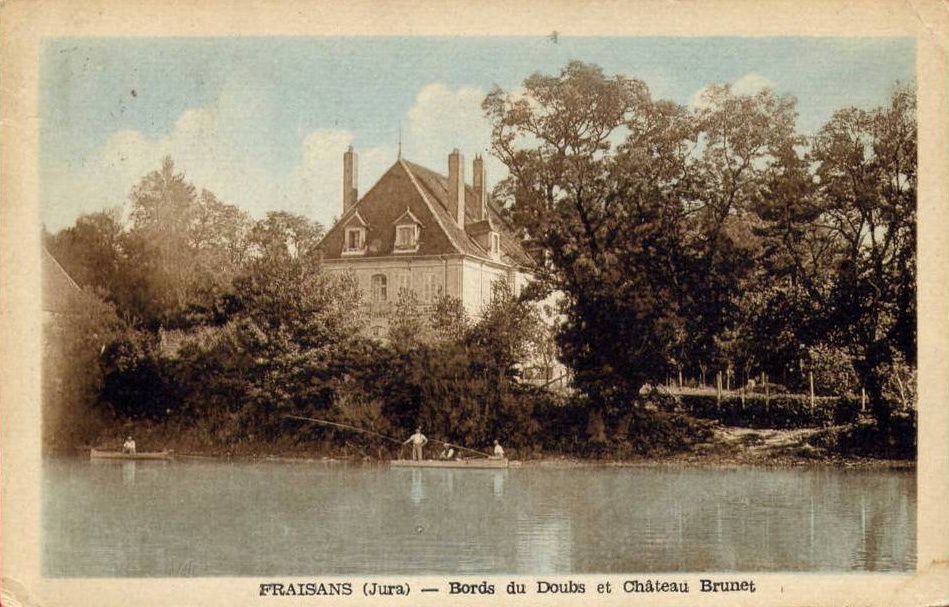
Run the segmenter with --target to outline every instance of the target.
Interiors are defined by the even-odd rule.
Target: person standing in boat
[[[123,444],[122,452],[126,454],[136,454],[136,444],[132,437],[128,436]]]
[[[414,434],[409,437],[403,444],[407,444],[411,443],[412,447],[412,459],[418,461],[423,459],[422,450],[423,446],[428,443],[428,439],[422,434],[420,426]]]
[[[495,440],[494,443],[493,455],[495,459],[504,459],[504,451],[500,444],[498,440]]]

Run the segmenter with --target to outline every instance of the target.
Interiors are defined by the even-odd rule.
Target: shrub
[[[579,453],[588,444],[587,429],[589,412],[586,402],[582,399],[573,399],[568,401],[553,395],[548,395],[539,399],[534,408],[534,418],[537,428],[533,443],[547,451],[565,453]]]
[[[767,386],[759,383],[747,389],[749,393],[772,396],[790,393],[787,387],[783,385],[769,382]]]
[[[537,403],[533,411],[541,434],[534,442],[546,451],[566,453],[583,457],[616,458],[663,454],[683,451],[712,437],[711,424],[706,421],[697,420],[681,411],[675,397],[655,390],[642,395],[627,407],[612,407],[602,410],[591,406],[589,400],[579,396],[568,400],[552,397]]]
[[[886,431],[881,430],[875,420],[866,416],[861,417],[852,423],[827,429],[808,438],[808,443],[839,455],[911,460],[916,458],[916,445],[917,427],[915,412],[896,413],[891,419]]]
[[[169,361],[161,355],[157,335],[143,331],[128,331],[104,347],[102,357],[105,370],[100,396],[102,401],[109,404],[118,416],[131,419],[142,419],[159,420],[166,419],[170,413],[177,411],[182,398]]]
[[[840,399],[833,397],[815,397],[813,408],[808,395],[780,394],[768,397],[756,394],[748,395],[743,398],[732,394],[723,396],[719,403],[714,395],[682,395],[680,398],[683,409],[691,415],[702,419],[713,420],[728,425],[743,426],[755,428],[774,428],[785,429],[824,426],[833,423],[840,423],[841,418],[850,418],[852,406],[848,401],[847,407],[841,407]],[[859,411],[859,400],[856,407]]]
[[[845,349],[821,344],[809,347],[806,353],[806,367],[813,373],[814,385],[817,393],[831,394],[850,393],[859,393],[859,380],[853,365],[853,355]]]

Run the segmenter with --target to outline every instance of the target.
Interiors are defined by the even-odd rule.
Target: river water
[[[187,461],[165,462],[94,462],[78,459],[48,459],[44,464],[43,511],[43,571],[53,577],[255,576],[341,574],[525,574],[714,571],[906,571],[915,568],[916,472],[899,470],[852,470],[831,467],[718,469],[674,466],[549,468],[528,467],[506,470],[418,470],[322,463]]]

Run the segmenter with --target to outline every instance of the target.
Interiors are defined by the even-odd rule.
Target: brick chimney
[[[344,154],[343,165],[343,212],[344,214],[354,206],[358,199],[358,156],[353,149],[351,145]]]
[[[464,168],[464,158],[456,147],[449,156],[448,164],[449,172],[448,170],[449,192],[448,196],[449,211],[455,219],[460,228],[464,228],[465,224],[465,191]]]
[[[473,163],[473,187],[475,198],[475,216],[480,220],[487,219],[487,192],[486,173],[483,160],[480,154],[476,154]]]

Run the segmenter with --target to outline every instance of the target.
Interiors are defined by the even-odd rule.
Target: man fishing
[[[412,444],[412,459],[418,461],[423,460],[422,451],[423,446],[428,443],[428,439],[422,434],[420,426],[418,427],[415,433],[408,438],[403,444]]]

